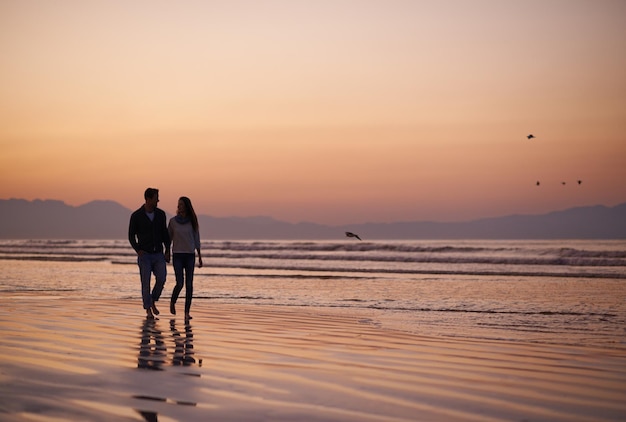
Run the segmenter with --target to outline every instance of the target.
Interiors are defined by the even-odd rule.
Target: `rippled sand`
[[[224,304],[193,308],[194,318],[187,325],[181,316],[171,316],[164,301],[157,321],[147,321],[138,301],[106,300],[86,302],[33,295],[8,295],[0,298],[0,421],[126,420],[133,421],[514,421],[582,421],[623,420],[626,416],[626,354],[623,350],[459,340],[419,336],[381,329],[373,321],[351,317],[316,314],[267,306],[245,307]]]

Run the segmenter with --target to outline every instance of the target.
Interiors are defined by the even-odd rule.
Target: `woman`
[[[198,254],[198,266],[203,267],[200,245],[199,227],[197,217],[189,198],[184,196],[179,198],[178,203],[176,216],[170,219],[168,226],[169,233],[172,243],[173,264],[176,281],[176,285],[172,293],[170,308],[171,314],[176,314],[175,304],[184,284],[186,289],[185,298],[185,320],[191,319],[190,313],[193,291],[193,278],[195,262],[195,249]]]

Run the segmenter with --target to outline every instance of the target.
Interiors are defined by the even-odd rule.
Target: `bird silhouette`
[[[560,183],[562,183],[562,185],[566,185],[566,182],[564,181]]]
[[[582,180],[578,180],[577,182],[579,186],[580,185],[582,184]]]
[[[345,232],[345,235],[348,237],[353,237],[358,239],[361,240],[361,239],[358,235],[351,232]]]
[[[537,181],[536,184],[536,186],[540,186],[540,181]]]
[[[527,139],[529,139],[529,140],[534,138],[536,137],[532,134],[528,134],[530,135],[527,135]]]

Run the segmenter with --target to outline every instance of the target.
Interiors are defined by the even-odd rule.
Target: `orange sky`
[[[219,216],[266,215],[291,222],[306,221],[334,224],[407,220],[462,220],[518,213],[538,213],[585,205],[615,205],[626,200],[626,2],[605,0],[361,1],[166,1],[0,0],[0,198],[57,199],[76,206],[97,199],[111,199],[133,209],[141,205],[144,188],[151,186],[161,189],[161,207],[171,214],[180,195],[190,196],[198,213]]]

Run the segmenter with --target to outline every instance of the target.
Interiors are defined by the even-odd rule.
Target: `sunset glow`
[[[614,205],[626,201],[626,2],[605,0],[496,1],[286,1],[139,1],[25,0],[0,3],[0,198],[59,199],[76,206],[97,199],[112,199],[133,210],[142,203],[145,187],[159,187],[162,208],[173,214],[179,195],[190,196],[198,213],[216,216],[265,215],[292,222],[305,221],[333,224],[419,220],[463,220],[509,214],[546,212],[575,206]]]

